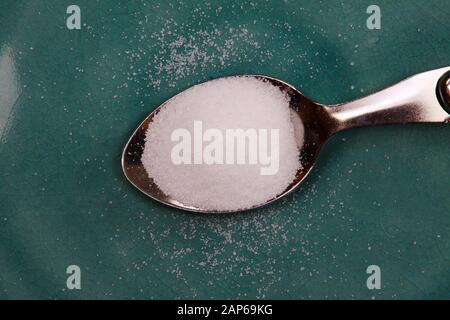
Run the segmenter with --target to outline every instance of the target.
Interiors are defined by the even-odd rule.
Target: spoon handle
[[[325,107],[334,124],[334,131],[336,132],[347,128],[389,124],[429,122],[430,123],[449,122],[450,118],[450,67],[442,68],[418,74],[404,80],[397,84],[365,97],[343,104],[333,106]]]

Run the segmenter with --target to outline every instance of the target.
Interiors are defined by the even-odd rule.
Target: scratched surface
[[[266,74],[286,80],[317,101],[329,104],[349,100],[382,88],[412,74],[450,64],[450,1],[376,1],[382,11],[382,30],[370,31],[366,26],[368,1],[200,1],[195,4],[188,1],[73,1],[81,7],[82,30],[67,30],[65,18],[68,1],[23,1],[3,0],[0,4],[0,298],[103,299],[117,298],[154,299],[188,298],[389,299],[420,298],[450,298],[450,127],[442,125],[393,126],[346,131],[333,138],[326,146],[315,169],[300,188],[280,202],[248,213],[216,216],[191,214],[168,208],[145,197],[127,183],[120,169],[120,153],[135,126],[154,108],[179,91],[207,79],[236,74]],[[366,288],[366,268],[374,263],[382,269],[382,290],[371,291]],[[77,264],[82,270],[82,290],[66,289],[66,267]]]

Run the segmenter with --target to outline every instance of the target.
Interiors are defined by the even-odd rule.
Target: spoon
[[[326,106],[315,102],[305,96],[291,85],[271,77],[256,75],[243,76],[267,81],[287,94],[290,98],[290,107],[293,112],[292,122],[295,130],[304,130],[304,142],[300,152],[300,161],[303,167],[298,169],[295,179],[286,187],[285,191],[270,200],[248,209],[260,207],[283,197],[295,189],[306,177],[314,166],[322,146],[334,134],[345,129],[377,125],[415,123],[446,123],[450,121],[450,66],[415,75],[397,84],[365,97],[347,103]],[[150,114],[137,128],[126,145],[122,155],[122,168],[125,175],[130,182],[146,195],[162,203],[177,208],[197,212],[213,212],[207,208],[194,207],[186,205],[164,194],[148,175],[143,166],[141,159],[145,143],[146,132],[157,112],[166,106],[167,101]]]

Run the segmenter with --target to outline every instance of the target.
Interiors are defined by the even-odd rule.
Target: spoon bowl
[[[243,76],[226,77],[229,78],[242,77],[253,78],[265,81],[277,87],[288,96],[290,101],[289,106],[291,110],[291,120],[296,134],[303,134],[304,138],[304,142],[299,153],[301,166],[297,171],[295,178],[286,188],[282,193],[264,203],[245,209],[246,210],[253,209],[267,204],[276,200],[294,190],[308,174],[311,170],[319,153],[321,147],[327,138],[327,126],[324,126],[326,114],[323,109],[323,107],[307,98],[292,86],[280,80],[271,77],[259,75],[247,75]],[[193,207],[182,203],[164,194],[153,180],[148,175],[141,161],[142,155],[144,150],[146,133],[153,120],[154,116],[163,108],[168,106],[171,99],[169,99],[150,114],[138,127],[128,142],[124,150],[122,157],[122,167],[125,175],[130,182],[141,191],[148,196],[167,205],[181,209],[197,212],[231,212],[229,211],[212,211],[206,208]]]

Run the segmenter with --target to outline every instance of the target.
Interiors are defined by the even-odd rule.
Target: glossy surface
[[[447,125],[406,125],[358,129],[341,132],[325,145],[317,164],[303,185],[280,201],[250,213],[221,216],[200,216],[182,212],[149,200],[126,181],[120,166],[121,150],[135,128],[157,106],[185,88],[208,79],[237,74],[268,74],[287,82],[318,102],[339,103],[376,91],[416,73],[448,65],[450,50],[448,15],[450,8],[448,1],[412,1],[404,2],[377,1],[382,10],[382,30],[370,31],[365,26],[367,4],[360,1],[339,2],[283,1],[248,3],[229,1],[212,3],[121,1],[76,1],[82,10],[83,30],[69,32],[65,25],[67,5],[59,1],[8,1],[0,1],[0,65],[2,84],[0,88],[0,298],[269,298],[450,298],[450,196],[450,131]],[[75,263],[82,269],[82,291],[66,290],[66,268]],[[382,290],[371,291],[366,288],[366,268],[373,263],[382,268]]]

